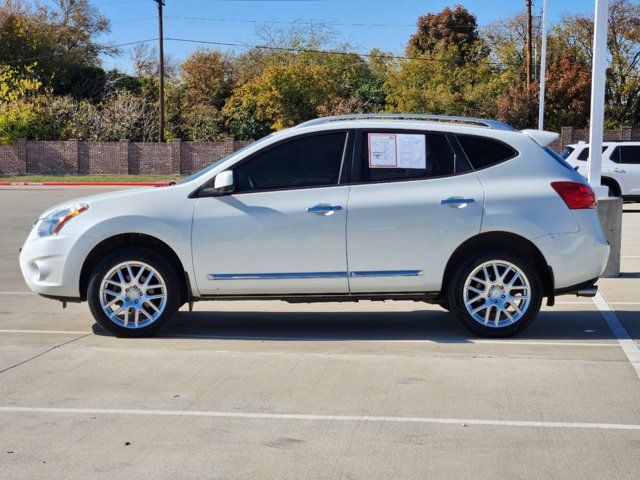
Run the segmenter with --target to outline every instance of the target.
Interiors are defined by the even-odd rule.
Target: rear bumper
[[[554,291],[563,293],[575,291],[592,286],[605,269],[609,255],[609,245],[604,237],[598,223],[589,229],[581,222],[581,230],[575,233],[555,234],[545,235],[532,240],[545,257],[548,265],[552,268],[555,282]]]

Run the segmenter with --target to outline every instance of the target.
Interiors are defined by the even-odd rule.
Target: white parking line
[[[455,418],[375,416],[367,415],[327,415],[236,412],[209,411],[169,410],[122,409],[86,408],[61,408],[6,406],[0,406],[0,413],[20,413],[64,415],[68,414],[83,415],[156,416],[203,417],[244,419],[275,420],[326,421],[333,422],[337,421],[358,422],[393,423],[438,424],[466,426],[470,425],[485,426],[581,429],[620,430],[640,430],[640,425],[635,424],[565,422],[533,421],[472,419]]]
[[[13,333],[36,334],[67,334],[74,335],[85,334],[89,334],[93,332],[88,331],[74,331],[42,330],[35,330],[13,329],[0,329],[0,333]]]
[[[349,340],[355,342],[404,343],[433,344],[456,344],[460,343],[477,344],[513,345],[534,346],[589,347],[618,347],[619,343],[552,341],[499,339],[494,340],[457,338],[429,339],[397,339],[356,339]],[[256,340],[279,341],[307,341],[311,339],[315,341],[327,341],[338,340],[334,337],[290,337],[234,335],[178,334],[165,335],[159,334],[156,339],[200,339],[223,340]],[[85,331],[39,330],[7,329],[0,329],[0,333],[41,334],[66,334],[75,335],[93,333]]]
[[[612,331],[617,338],[620,345],[637,374],[640,378],[640,349],[638,345],[631,337],[624,326],[601,292],[598,292],[593,299],[594,303],[600,311]]]

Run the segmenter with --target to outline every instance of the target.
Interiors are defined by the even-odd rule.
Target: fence
[[[246,141],[237,141],[230,139],[217,142],[184,142],[177,140],[166,143],[141,143],[124,140],[117,142],[88,142],[75,140],[61,141],[28,141],[20,138],[16,143],[9,145],[0,145],[0,175],[47,174],[63,175],[68,174],[97,174],[188,175],[228,155],[250,143]],[[583,141],[588,141],[589,133],[588,129],[576,129],[572,127],[562,127],[560,138],[552,143],[551,147],[560,153],[566,145]],[[618,129],[604,131],[604,141],[640,140],[640,130],[629,127],[622,127]]]
[[[12,145],[0,145],[0,175],[47,174],[63,175],[78,174],[98,175],[102,174],[183,175],[188,175],[228,155],[250,143],[246,141],[235,141],[231,139],[215,142],[184,142],[177,140],[166,143],[141,143],[124,140],[117,142],[89,142],[73,140],[63,141],[31,141],[20,139]]]

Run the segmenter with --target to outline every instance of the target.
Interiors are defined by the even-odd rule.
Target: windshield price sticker
[[[426,169],[426,139],[425,135],[419,134],[400,134],[368,133],[369,153],[369,168],[392,168],[415,169]]]

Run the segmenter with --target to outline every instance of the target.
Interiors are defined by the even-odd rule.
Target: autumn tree
[[[411,54],[419,54],[432,53],[445,45],[454,47],[458,55],[462,60],[470,52],[477,53],[477,46],[479,39],[476,16],[472,14],[463,6],[459,5],[452,9],[447,7],[438,13],[428,13],[418,18],[417,25],[417,32],[410,37],[408,44],[407,52]]]
[[[640,3],[632,0],[613,0],[610,2],[608,28],[608,46],[609,66],[606,77],[605,120],[610,126],[631,125],[640,126]],[[560,23],[554,28],[555,41],[559,50],[571,51],[579,61],[590,71],[592,54],[593,22],[591,18],[578,14],[563,16]]]
[[[22,0],[6,0],[0,6],[0,62],[20,68],[37,62],[36,70],[41,82],[51,86],[56,94],[71,94],[79,98],[97,95],[103,86],[105,72],[100,68],[99,55],[106,53],[112,53],[116,50],[96,41],[96,36],[109,31],[109,22],[86,0],[54,0],[51,7],[40,4],[32,5]]]
[[[382,54],[374,53],[372,59],[378,56],[379,62],[368,61],[355,54],[348,53],[349,45],[332,43],[321,29],[306,30],[296,28],[285,32],[279,31],[265,38],[266,48],[255,48],[240,57],[234,69],[238,84],[223,108],[223,114],[232,133],[239,138],[256,138],[274,130],[290,127],[296,124],[319,116],[346,113],[362,113],[381,110],[384,102],[382,87],[384,80],[376,71],[382,72]]]
[[[385,86],[388,110],[409,113],[424,113],[458,115],[480,115],[493,116],[495,112],[495,97],[498,85],[495,81],[496,70],[490,58],[487,46],[478,34],[476,18],[463,7],[459,6],[454,9],[446,8],[441,13],[432,13],[422,16],[418,21],[418,31],[410,39],[406,50],[409,60],[400,59],[396,62],[395,67],[389,70]]]

